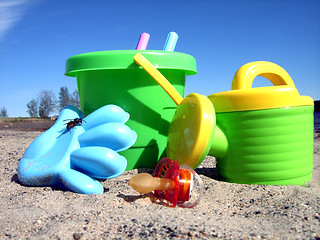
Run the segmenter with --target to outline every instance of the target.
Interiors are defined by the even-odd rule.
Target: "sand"
[[[16,174],[19,160],[28,146],[41,132],[6,130],[0,130],[0,196],[1,200],[0,213],[0,239],[212,239],[216,238],[231,239],[320,239],[320,141],[319,134],[315,137],[314,146],[314,169],[312,182],[307,187],[295,186],[281,186],[247,185],[228,183],[218,180],[215,170],[215,158],[207,157],[201,166],[196,170],[204,182],[205,188],[203,199],[195,208],[188,209],[179,207],[173,208],[161,204],[157,204],[152,194],[140,194],[128,186],[128,180],[138,173],[138,170],[128,171],[116,178],[102,181],[105,191],[102,195],[83,195],[49,187],[28,187],[20,185]],[[151,169],[140,169],[139,172],[153,172]]]

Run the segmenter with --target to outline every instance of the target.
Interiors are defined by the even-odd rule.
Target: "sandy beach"
[[[319,134],[315,134],[314,147],[314,162],[313,179],[307,187],[295,186],[281,186],[247,185],[228,183],[218,180],[215,168],[215,158],[207,157],[200,167],[196,169],[203,181],[205,186],[204,196],[199,205],[194,208],[188,209],[178,207],[172,208],[155,203],[154,199],[152,194],[140,194],[128,186],[128,180],[139,172],[146,172],[153,173],[153,169],[143,169],[128,171],[116,178],[102,181],[105,191],[102,195],[83,195],[49,187],[28,187],[20,185],[17,176],[17,168],[21,157],[28,146],[42,132],[38,131],[21,131],[9,129],[0,129],[0,196],[1,200],[0,211],[0,239],[212,239],[216,238],[229,239],[320,239],[320,141]]]

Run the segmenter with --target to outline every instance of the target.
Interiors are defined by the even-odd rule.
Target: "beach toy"
[[[137,191],[141,193],[148,193],[153,191],[156,198],[167,200],[174,208],[177,205],[181,207],[186,207],[190,208],[196,206],[202,198],[203,190],[203,184],[201,179],[195,171],[186,165],[180,166],[179,168],[179,163],[168,158],[162,158],[158,163],[155,169],[154,177],[147,173],[142,173],[135,176],[130,179],[129,185]],[[196,195],[195,189],[197,185],[197,196],[191,200],[192,194]],[[195,178],[196,182],[193,182]]]
[[[300,96],[289,74],[280,66],[270,62],[258,61],[246,64],[237,71],[232,82],[232,90],[213,94],[208,97],[215,107],[217,125],[219,125],[228,140],[228,150],[225,156],[217,158],[217,169],[219,174],[228,181],[242,183],[288,185],[302,185],[312,180],[313,162],[313,119],[314,102],[310,96]],[[275,86],[252,88],[252,83],[256,76],[264,76]]]
[[[100,108],[84,118],[84,114],[77,108],[69,105],[62,110],[55,124],[48,130],[35,139],[28,148],[21,159],[18,168],[18,176],[19,180],[23,185],[34,186],[50,186],[63,187],[74,192],[88,194],[99,194],[103,193],[103,186],[93,178],[104,179],[116,177],[123,173],[127,164],[125,157],[121,156],[119,152],[124,151],[134,144],[137,134],[124,124],[129,118],[129,114],[116,105],[107,105]],[[71,127],[67,127],[71,121],[74,123]],[[78,120],[82,118],[82,123]]]
[[[120,107],[125,111],[130,113],[130,118],[126,124],[137,133],[137,139],[134,145],[121,153],[128,160],[126,170],[130,170],[136,168],[153,168],[157,165],[157,160],[162,158],[166,148],[168,131],[169,126],[177,106],[173,101],[159,86],[148,73],[139,66],[134,63],[133,57],[138,51],[147,56],[150,62],[157,65],[158,69],[161,73],[180,94],[184,95],[186,75],[196,74],[196,63],[195,58],[190,55],[178,52],[161,51],[157,50],[152,51],[146,50],[113,50],[81,54],[70,57],[66,63],[66,75],[76,77],[78,87],[81,109],[86,115],[103,106],[109,104],[114,104]]]
[[[170,32],[167,37],[163,50],[166,51],[174,51],[178,38],[178,34],[174,32]]]
[[[139,39],[136,49],[139,50],[146,50],[150,36],[148,33],[142,33]]]
[[[261,61],[249,63],[241,67],[237,72],[233,80],[231,91],[213,94],[208,98],[200,94],[192,93],[182,99],[174,89],[166,87],[168,83],[162,78],[154,67],[140,53],[133,58],[140,65],[160,84],[179,105],[174,116],[169,128],[167,147],[167,156],[171,159],[176,160],[181,164],[187,164],[195,169],[207,155],[215,156],[218,174],[230,182],[254,184],[301,185],[311,180],[313,165],[313,99],[307,96],[300,96],[289,74],[282,68],[274,63]],[[252,82],[256,76],[262,76],[270,80],[275,85],[268,87],[252,88]]]

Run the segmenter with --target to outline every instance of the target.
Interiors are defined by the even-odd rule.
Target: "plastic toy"
[[[148,33],[142,33],[138,42],[136,49],[139,50],[146,50],[150,36]]]
[[[120,175],[125,170],[127,163],[126,159],[117,153],[127,149],[134,144],[137,137],[136,133],[124,124],[129,118],[129,114],[124,111],[119,107],[114,105],[105,105],[83,119],[84,115],[80,110],[73,106],[67,106],[61,112],[55,124],[48,130],[35,139],[30,145],[24,154],[20,161],[18,169],[18,178],[22,184],[32,186],[49,186],[64,187],[74,192],[88,194],[99,194],[103,193],[103,186],[95,178],[101,179],[112,178]],[[67,128],[67,122],[73,121],[74,125],[70,128]],[[81,119],[82,123],[78,121]]]
[[[299,185],[307,183],[312,179],[313,163],[313,120],[314,100],[308,96],[300,96],[289,74],[280,66],[270,62],[259,61],[246,64],[239,69],[233,79],[231,91],[217,93],[210,95],[209,99],[215,107],[217,124],[223,132],[228,142],[228,149],[224,156],[217,155],[217,169],[219,174],[228,181],[243,183],[287,185]],[[256,88],[252,88],[252,83],[256,76],[263,76],[272,82],[274,86]]]
[[[130,170],[136,168],[155,168],[158,159],[161,159],[165,151],[169,126],[177,106],[172,100],[146,72],[139,66],[134,63],[133,57],[138,51],[147,56],[150,62],[157,65],[159,70],[177,90],[182,96],[184,93],[186,75],[196,74],[196,63],[195,58],[190,55],[178,52],[150,50],[113,50],[81,54],[70,57],[66,63],[66,75],[77,78],[81,109],[86,115],[103,106],[109,104],[114,104],[120,107],[125,111],[130,113],[130,118],[126,124],[137,133],[138,137],[134,145],[121,153],[128,160],[126,170]]]
[[[181,207],[186,207],[190,208],[196,206],[202,198],[203,190],[203,184],[201,179],[196,172],[192,169],[185,165],[180,167],[178,162],[167,158],[162,158],[159,162],[155,170],[154,177],[147,173],[142,173],[137,175],[130,179],[129,185],[137,191],[141,193],[148,193],[154,190],[154,195],[158,198],[167,200],[174,208],[177,204]],[[192,194],[196,194],[193,190],[195,186],[193,177],[195,177],[198,189],[198,194],[194,201],[190,200]]]
[[[163,50],[166,51],[174,51],[178,38],[178,34],[174,32],[170,32],[167,37]]]
[[[306,96],[300,96],[289,74],[278,65],[268,62],[255,62],[244,65],[237,72],[233,80],[231,91],[214,94],[207,97],[194,93],[182,98],[171,85],[148,60],[139,53],[134,58],[137,64],[141,65],[166,91],[178,106],[169,129],[167,145],[167,157],[176,160],[181,164],[185,163],[194,168],[198,166],[208,154],[217,157],[217,172],[227,181],[231,182],[255,184],[275,184],[279,185],[290,184],[300,185],[310,181],[312,177],[313,161],[313,99]],[[252,88],[252,82],[256,76],[264,76],[275,85],[270,87]]]

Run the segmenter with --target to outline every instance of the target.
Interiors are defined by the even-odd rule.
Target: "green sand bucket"
[[[227,154],[222,157],[217,156],[217,171],[226,181],[239,183],[281,185],[301,185],[308,182],[312,179],[313,163],[313,101],[311,97],[300,96],[289,74],[278,65],[268,62],[252,62],[241,67],[235,75],[232,85],[233,90],[210,95],[209,98],[215,107],[216,115],[216,123],[224,134],[228,142]],[[252,88],[252,82],[256,76],[263,76],[270,80],[274,86],[257,88]]]
[[[122,108],[131,115],[127,123],[130,128],[137,132],[138,137],[136,143],[129,149],[121,153],[128,161],[126,170],[143,167],[148,168],[153,168],[157,165],[157,160],[162,156],[166,148],[168,128],[174,114],[176,107],[175,103],[149,75],[140,67],[134,63],[133,56],[138,52],[143,53],[158,69],[170,82],[183,97],[184,93],[186,75],[196,74],[196,60],[190,55],[178,52],[139,50],[116,50],[112,51],[106,51],[94,52],[76,55],[69,58],[66,63],[66,75],[76,77],[80,100],[81,110],[87,115],[99,108],[108,104],[115,104]]]

